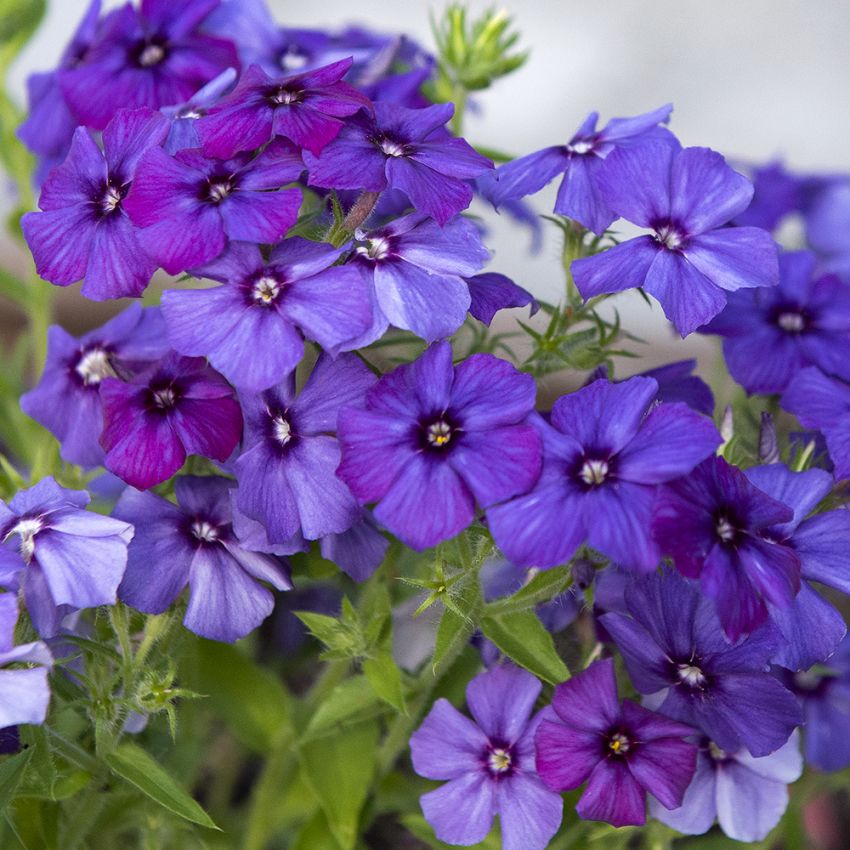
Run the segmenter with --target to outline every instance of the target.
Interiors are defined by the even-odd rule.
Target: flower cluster
[[[51,652],[42,641],[13,645],[18,614],[52,647],[99,645],[104,618],[84,611],[107,607],[118,647],[102,651],[125,677],[92,704],[125,707],[95,729],[97,747],[161,710],[173,721],[173,700],[190,692],[143,679],[142,667],[166,615],[209,641],[236,643],[275,617],[257,641],[294,623],[284,591],[306,601],[298,618],[324,646],[331,673],[256,751],[298,734],[304,781],[321,805],[305,818],[300,847],[328,822],[328,846],[353,847],[360,809],[345,823],[314,777],[316,741],[354,725],[373,759],[378,718],[387,725],[374,780],[401,766],[399,743],[409,739],[414,772],[444,784],[422,794],[421,809],[438,841],[465,846],[485,840],[497,815],[505,850],[543,850],[562,827],[563,792],[579,789],[576,815],[620,827],[655,819],[683,833],[702,834],[714,823],[738,840],[761,840],[779,820],[804,762],[829,771],[850,765],[847,737],[850,654],[844,618],[850,586],[850,512],[840,482],[850,477],[850,243],[835,223],[848,208],[845,180],[794,176],[776,163],[745,176],[710,148],[683,147],[669,127],[672,105],[598,126],[593,112],[568,141],[496,166],[460,135],[463,106],[435,98],[452,67],[505,67],[498,16],[466,43],[464,15],[450,14],[461,56],[433,57],[411,42],[354,29],[333,33],[278,28],[260,0],[143,0],[103,14],[94,0],[57,69],[30,82],[31,111],[18,135],[39,158],[39,208],[20,222],[41,279],[99,301],[144,295],[159,269],[167,283],[158,306],[134,304],[79,338],[52,326],[40,379],[20,400],[21,409],[57,439],[62,463],[0,463],[10,498],[0,504],[0,661],[7,687],[0,699],[0,726],[45,722]],[[751,395],[773,395],[770,412],[742,400],[715,422],[714,396],[687,360],[615,380],[612,363],[633,338],[594,308],[600,299],[633,288],[655,298],[678,332],[720,335],[730,375]],[[547,305],[488,267],[487,227],[466,213],[474,199],[528,217],[520,202],[560,176],[554,211],[567,241],[566,302]],[[547,319],[521,326],[534,350],[525,360],[492,322],[501,309],[529,306]],[[432,653],[392,645],[412,617],[443,608]],[[567,367],[584,374],[550,404],[539,402],[537,378]],[[807,249],[784,251],[773,233],[790,213],[807,221]],[[590,658],[569,677],[557,636],[576,623],[569,658]],[[620,218],[649,232],[618,242],[608,230]],[[440,693],[459,698],[462,677],[472,721],[433,689],[443,675]],[[206,643],[191,639],[187,666],[197,677]],[[67,664],[68,689],[101,682]],[[544,707],[540,678],[556,687]],[[762,412],[758,438],[746,427]],[[290,690],[303,693],[312,668]],[[20,468],[34,484],[17,488]]]

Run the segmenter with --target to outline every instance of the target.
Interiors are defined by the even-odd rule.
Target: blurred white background
[[[548,145],[566,142],[587,112],[597,108],[602,118],[639,113],[671,100],[676,105],[671,127],[685,144],[712,146],[731,159],[762,161],[781,155],[791,167],[806,170],[848,170],[850,166],[850,5],[842,0],[676,0],[585,2],[573,0],[509,0],[500,4],[513,14],[531,55],[525,66],[476,99],[481,112],[468,118],[466,134],[470,140],[519,155]],[[337,28],[350,21],[388,32],[403,31],[432,47],[428,11],[441,12],[443,3],[331,0],[318,3],[268,0],[277,19],[284,25]],[[503,219],[494,221],[490,246],[495,252],[493,267],[510,275],[538,296],[557,302],[563,284],[558,261],[560,248],[556,232],[547,225],[547,238],[539,256],[528,255],[528,235]],[[22,98],[25,78],[31,71],[50,68],[87,5],[86,0],[51,0],[48,18],[13,70],[12,84]],[[697,354],[706,366],[716,348],[711,340],[674,341],[656,304],[653,310],[628,294],[617,299],[631,328],[641,335],[654,337],[659,361]],[[555,195],[552,188],[534,200],[539,212],[549,212]],[[492,4],[476,0],[468,5],[479,12]]]

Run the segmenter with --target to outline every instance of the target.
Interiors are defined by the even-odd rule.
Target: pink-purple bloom
[[[0,670],[0,729],[20,724],[40,724],[45,721],[50,701],[48,674],[53,661],[51,653],[46,644],[40,641],[15,645],[15,628],[19,617],[18,600],[15,593],[0,593],[0,667],[25,664],[31,666]]]
[[[242,416],[232,387],[201,358],[186,358],[172,353],[126,382],[109,376],[101,382],[100,396],[103,406],[104,428],[99,441],[106,452],[104,466],[133,487],[145,489],[166,480],[179,470],[188,454],[197,454],[222,462],[229,458],[241,438]]]
[[[261,244],[277,242],[296,221],[301,201],[301,190],[282,188],[300,177],[303,166],[298,150],[287,140],[277,139],[255,157],[245,153],[228,160],[208,159],[197,149],[180,150],[172,157],[160,148],[152,148],[140,161],[136,178],[124,205],[138,230],[138,239],[143,248],[170,274],[176,274],[209,262],[221,254],[230,239]]]
[[[238,59],[232,42],[202,34],[198,29],[221,0],[182,0],[177,9],[173,0],[142,0],[139,9],[128,3],[109,13],[102,21],[92,45],[79,64],[60,72],[60,81],[64,95],[75,117],[82,123],[96,129],[103,129],[118,109],[146,107],[152,109],[184,102],[196,91],[228,67],[238,67]]]
[[[789,796],[787,786],[801,776],[803,764],[799,749],[799,734],[795,732],[784,745],[771,754],[756,759],[745,750],[729,753],[707,739],[701,740],[695,774],[680,807],[671,811],[654,800],[650,799],[650,811],[653,817],[684,834],[697,835],[707,832],[716,819],[722,831],[729,837],[742,842],[762,841],[777,824],[787,808]]]
[[[542,715],[531,715],[542,686],[532,675],[510,664],[479,674],[468,684],[466,694],[472,721],[443,698],[438,699],[410,742],[414,771],[427,778],[446,782],[441,787],[422,796],[420,801],[425,816],[440,840],[451,844],[470,845],[482,841],[490,831],[494,816],[499,815],[503,850],[544,850],[561,824],[563,803],[560,795],[548,789],[536,774],[534,762],[534,735]]]
[[[556,688],[551,708],[544,711],[535,736],[536,764],[540,778],[551,788],[558,791],[571,790],[588,783],[575,808],[581,819],[606,821],[615,826],[644,825],[646,818],[646,793],[652,793],[668,810],[678,807],[694,774],[697,747],[683,739],[694,731],[688,726],[645,708],[630,700],[619,702],[612,659],[595,662],[588,668]]]
[[[4,586],[22,590],[25,603],[36,630],[44,637],[52,637],[58,632],[63,618],[74,611],[117,603],[116,592],[127,564],[127,547],[134,530],[129,524],[85,510],[90,498],[86,492],[61,488],[53,478],[45,478],[33,487],[19,492],[8,504],[0,503],[0,538],[5,544],[0,550],[0,582]]]
[[[520,374],[512,365],[489,354],[475,354],[453,368],[451,344],[444,342],[430,346],[418,359],[387,374],[367,393],[364,407],[347,407],[340,412],[339,433],[343,456],[338,473],[361,503],[377,503],[373,516],[412,549],[423,550],[458,534],[474,520],[476,503],[486,508],[529,489],[540,474],[541,448],[539,433],[526,421],[534,408],[535,388],[532,376]]]
[[[600,254],[574,261],[571,267],[577,287],[584,298],[640,287],[655,297],[683,337],[715,317],[726,304],[726,292],[746,288],[773,286],[778,282],[777,246],[767,232],[755,227],[726,227],[728,222],[747,207],[753,195],[752,183],[729,167],[721,155],[706,148],[680,148],[670,144],[649,142],[637,146],[615,150],[603,163],[598,180],[602,197],[618,215],[654,233],[625,241]]]
[[[201,142],[198,133],[198,122],[209,110],[232,86],[238,75],[234,68],[228,68],[200,89],[183,103],[162,108],[161,112],[170,119],[171,125],[168,136],[163,146],[166,153],[173,154],[180,150],[191,148],[200,148]]]
[[[791,606],[800,588],[800,557],[794,549],[782,542],[775,542],[766,536],[768,529],[788,523],[794,518],[792,508],[763,492],[740,470],[718,456],[703,462],[688,476],[672,482],[662,489],[656,502],[652,523],[652,533],[664,553],[672,556],[676,568],[684,575],[698,580],[703,593],[714,602],[725,633],[731,641],[736,641],[762,624],[768,618],[768,603],[781,609]]]
[[[614,118],[601,130],[596,129],[599,113],[591,112],[566,145],[553,146],[517,159],[499,167],[483,184],[484,195],[496,206],[536,193],[557,176],[563,175],[553,211],[573,219],[600,236],[618,216],[618,211],[605,199],[600,182],[601,167],[604,161],[615,149],[632,147],[650,141],[676,143],[671,133],[659,125],[668,122],[673,104],[667,104],[653,111],[629,118]]]
[[[782,636],[768,622],[734,646],[727,643],[711,601],[701,594],[697,585],[668,569],[662,573],[634,579],[626,588],[625,601],[629,615],[614,612],[601,615],[600,621],[621,652],[632,683],[641,694],[659,694],[660,711],[703,732],[728,753],[745,747],[755,757],[765,756],[782,746],[802,719],[793,695],[766,670]]]
[[[344,126],[343,118],[352,115],[362,108],[372,109],[369,100],[356,89],[342,80],[353,62],[349,58],[318,69],[286,77],[271,77],[258,66],[252,65],[242,76],[233,92],[221,100],[197,126],[205,155],[225,159],[239,152],[257,149],[278,135],[287,138],[318,157],[325,146],[335,138]]]
[[[544,460],[542,475],[531,492],[488,510],[487,516],[495,541],[509,559],[523,566],[550,567],[567,562],[583,541],[628,568],[644,573],[657,567],[661,554],[650,533],[650,521],[658,485],[686,474],[715,450],[721,439],[711,421],[681,403],[655,404],[659,384],[651,378],[635,377],[618,384],[602,379],[555,402],[549,423],[539,417],[534,421],[543,438]]]
[[[135,525],[137,532],[130,546],[126,572],[118,590],[121,600],[146,613],[159,614],[166,610],[188,586],[189,592],[184,624],[190,631],[209,639],[232,642],[242,638],[258,626],[272,612],[275,598],[265,583],[280,591],[292,588],[287,564],[273,555],[250,551],[242,546],[232,527],[231,500],[232,481],[218,477],[181,476],[175,483],[176,505],[151,493],[127,488],[115,506],[113,516]]]
[[[338,189],[361,189],[372,192],[381,192],[389,187],[403,192],[416,210],[432,217],[442,226],[470,204],[473,192],[470,181],[493,167],[490,160],[478,153],[463,139],[452,137],[444,128],[455,110],[452,104],[437,104],[421,109],[411,109],[392,103],[375,103],[375,116],[362,112],[350,118],[335,140],[324,148],[319,158],[305,150],[304,159],[308,169],[310,185]]]
[[[776,288],[744,290],[730,294],[727,306],[702,332],[722,335],[724,355],[731,375],[750,393],[781,393],[797,372],[805,366],[817,366],[827,373],[850,377],[850,288],[835,276],[816,273],[816,257],[810,252],[783,253],[779,258],[780,275],[779,284]]]
[[[245,419],[245,434],[241,452],[233,466],[239,486],[235,503],[241,512],[264,526],[268,541],[274,544],[286,543],[299,534],[309,540],[347,531],[361,519],[362,511],[346,485],[334,473],[340,461],[340,448],[335,435],[339,409],[346,405],[362,403],[365,393],[375,382],[375,377],[360,359],[350,354],[342,354],[335,360],[323,353],[300,393],[295,392],[294,375],[262,393],[242,394],[240,398]]]
[[[102,465],[105,455],[98,441],[103,425],[102,405],[99,391],[102,380],[107,377],[132,375],[165,355],[169,349],[165,337],[165,326],[158,307],[142,308],[138,303],[133,305],[100,327],[78,338],[73,337],[60,326],[51,326],[48,332],[48,348],[44,371],[36,387],[21,396],[20,404],[23,411],[50,431],[61,444],[61,456],[66,461],[86,467]]]
[[[390,325],[411,331],[429,342],[448,337],[462,325],[471,306],[471,293],[466,278],[480,270],[490,257],[476,228],[469,220],[458,217],[441,228],[421,213],[411,213],[375,230],[358,233],[355,251],[349,263],[362,276],[373,312],[371,326],[357,341],[357,348],[381,338]]]
[[[65,161],[51,172],[44,184],[39,200],[40,212],[28,212],[20,222],[40,277],[65,287],[83,278],[82,294],[95,300],[141,295],[156,268],[156,263],[145,251],[127,214],[126,201],[140,160],[146,152],[162,143],[168,131],[168,121],[161,114],[142,109],[118,112],[103,132],[103,151],[98,147],[87,128],[80,127],[75,131],[71,148]]]
[[[373,323],[370,293],[359,271],[352,265],[334,266],[343,249],[294,237],[282,241],[265,259],[257,245],[233,241],[222,256],[192,273],[222,282],[223,286],[198,290],[170,290],[163,294],[162,308],[172,346],[183,355],[208,357],[210,363],[240,390],[261,391],[281,382],[304,357],[304,334],[329,351],[347,350]]]

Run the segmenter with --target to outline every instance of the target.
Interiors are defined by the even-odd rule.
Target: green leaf
[[[301,738],[303,743],[322,737],[335,734],[340,730],[378,716],[386,710],[368,679],[364,676],[354,676],[340,683],[319,706],[309,722]]]
[[[133,743],[124,743],[106,757],[106,762],[116,775],[133,785],[144,794],[168,810],[182,818],[210,829],[219,829],[202,807],[179,785],[149,753]]]
[[[559,567],[539,572],[513,595],[495,600],[485,606],[485,614],[492,615],[515,612],[530,609],[543,602],[548,601],[567,589],[570,583],[570,570],[566,567]]]
[[[375,768],[375,761],[378,738],[378,723],[370,720],[337,734],[312,741],[301,746],[299,755],[306,778],[326,815],[331,830],[342,850],[353,850],[358,839],[360,814],[368,794]]]
[[[404,696],[401,672],[395,663],[390,652],[386,650],[379,650],[374,656],[364,660],[362,665],[364,673],[378,696],[390,705],[405,714],[407,713]]]
[[[14,798],[26,770],[33,755],[33,749],[27,749],[0,762],[0,811],[5,811]]]
[[[480,623],[482,631],[505,655],[538,677],[552,684],[557,684],[569,678],[569,671],[557,653],[551,636],[534,613],[530,611],[485,616]]]
[[[290,699],[288,692],[277,678],[257,664],[238,648],[230,645],[199,639],[196,643],[196,664],[186,671],[190,687],[207,696],[214,709],[226,722],[236,737],[247,747],[258,753],[266,753],[276,738],[281,727],[291,722]]]
[[[327,819],[320,809],[312,819],[308,821],[300,832],[291,850],[339,850],[339,845],[330,830]]]

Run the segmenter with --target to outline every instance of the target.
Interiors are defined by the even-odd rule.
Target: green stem
[[[455,108],[453,116],[451,120],[450,127],[453,134],[458,137],[463,136],[463,125],[468,98],[467,89],[458,83],[454,83],[453,100]]]

